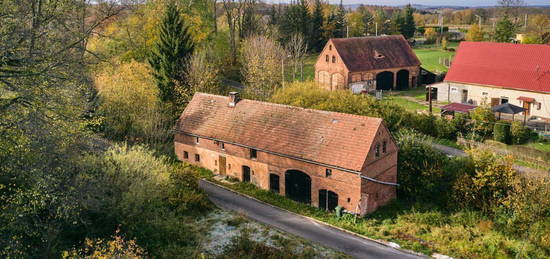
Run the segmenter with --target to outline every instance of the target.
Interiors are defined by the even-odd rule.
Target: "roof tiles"
[[[382,119],[363,116],[309,109],[244,99],[239,101],[235,107],[228,107],[229,97],[200,93],[196,93],[182,114],[177,126],[178,131],[248,146],[259,149],[357,171],[361,170],[376,134],[382,123]]]

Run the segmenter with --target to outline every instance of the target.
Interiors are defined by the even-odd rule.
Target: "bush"
[[[525,127],[518,121],[513,121],[511,125],[511,143],[514,144],[524,144],[528,142],[531,137],[532,133],[532,132],[529,128]]]
[[[483,139],[490,137],[492,133],[496,119],[493,112],[492,112],[491,108],[485,105],[486,106],[479,106],[470,112],[470,116],[472,121],[472,128],[473,134],[478,135]]]
[[[510,125],[508,122],[504,121],[497,121],[494,126],[493,135],[494,140],[502,143],[509,144],[511,143],[511,140]]]

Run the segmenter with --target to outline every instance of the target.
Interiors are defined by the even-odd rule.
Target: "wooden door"
[[[530,114],[530,107],[531,105],[530,104],[532,103],[523,101],[523,108],[525,109],[524,114],[525,115],[529,116]]]
[[[242,176],[243,182],[250,182],[250,171],[251,171],[249,167],[247,166],[242,166],[242,171],[243,175]]]
[[[491,107],[492,107],[496,106],[500,104],[500,98],[491,98]]]
[[[221,175],[226,175],[226,157],[220,155],[219,158],[219,171]]]

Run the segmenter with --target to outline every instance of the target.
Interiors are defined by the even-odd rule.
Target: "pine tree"
[[[401,12],[399,11],[394,11],[392,15],[391,22],[391,33],[394,34],[402,34],[402,30],[404,25],[404,17],[403,17]]]
[[[506,14],[501,20],[499,20],[497,24],[495,29],[494,40],[498,42],[510,42],[511,38],[513,38],[514,35],[516,31],[516,27],[512,22]]]
[[[311,20],[311,25],[310,46],[316,51],[321,51],[324,46],[327,40],[323,37],[324,33],[323,27],[324,19],[322,11],[322,8],[320,0],[316,0]]]
[[[301,34],[305,36],[311,35],[311,25],[309,12],[305,0],[300,0],[300,2],[296,4],[292,4],[286,8],[282,19],[280,25],[281,38],[280,40],[284,43],[288,42],[291,36],[295,34]]]
[[[178,85],[182,86],[186,85],[184,69],[188,59],[193,52],[194,46],[191,36],[180,15],[180,11],[173,1],[166,5],[166,10],[159,26],[159,39],[154,43],[151,55],[148,61],[152,68],[152,73],[156,81],[159,88],[159,94],[161,101],[175,103],[178,94],[175,88]]]
[[[416,30],[416,25],[414,19],[413,13],[414,11],[410,4],[404,8],[403,13],[403,20],[404,18],[403,24],[401,30],[402,35],[406,38],[409,39],[413,37]]]
[[[335,35],[333,35],[337,38],[342,38],[346,37],[346,25],[347,27],[346,20],[346,12],[343,6],[343,4],[342,0],[340,0],[340,4],[338,9],[335,15]]]

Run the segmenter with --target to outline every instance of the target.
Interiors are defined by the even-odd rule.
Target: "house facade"
[[[397,147],[381,119],[347,114],[314,110],[250,100],[239,100],[237,94],[233,94],[229,97],[197,93],[190,102],[181,116],[176,127],[175,144],[175,152],[179,160],[203,167],[223,176],[228,176],[286,196],[291,199],[325,209],[333,210],[336,206],[341,206],[348,211],[362,215],[373,211],[395,198],[397,174]]]
[[[485,104],[495,106],[506,102],[525,108],[527,117],[537,117],[550,119],[550,45],[525,44],[479,42],[462,42],[459,46],[458,50],[447,75],[443,82],[431,85],[432,88],[436,88],[438,101],[462,103],[477,105]]]
[[[352,38],[335,38],[329,40],[320,54],[315,65],[315,79],[320,85],[329,90],[350,89],[355,93],[374,90],[403,90],[414,87],[418,84],[418,79],[420,75],[420,62],[403,36],[399,35],[393,36],[360,37]]]

